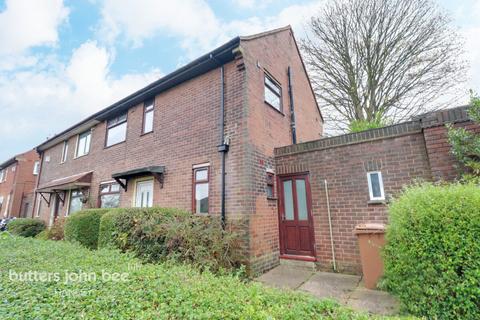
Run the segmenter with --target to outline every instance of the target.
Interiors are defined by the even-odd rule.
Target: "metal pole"
[[[335,251],[333,238],[332,223],[331,218],[330,201],[329,201],[328,184],[326,178],[324,181],[325,187],[326,199],[328,216],[329,228],[331,247],[332,259],[334,272],[335,271],[337,271],[336,264]]]

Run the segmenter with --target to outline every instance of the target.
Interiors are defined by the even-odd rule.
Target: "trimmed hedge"
[[[147,262],[161,262],[171,259],[192,264],[204,269],[209,269],[213,271],[224,269],[230,270],[239,267],[243,258],[240,254],[240,243],[238,234],[232,230],[222,230],[219,216],[198,216],[182,210],[167,208],[123,208],[107,214],[102,217],[100,224],[99,247],[116,247],[124,252],[129,251],[134,252],[136,256]]]
[[[4,237],[0,236],[0,246],[2,250],[2,257],[0,261],[0,270],[11,270],[7,272],[0,272],[1,294],[0,319],[181,319],[284,319],[365,320],[378,318],[364,314],[355,312],[329,300],[320,300],[303,293],[267,288],[256,282],[246,282],[234,275],[216,276],[209,272],[201,272],[189,266],[167,263],[159,265],[143,264],[137,259],[131,256],[107,249],[92,251],[81,246],[63,241],[43,241],[13,237]],[[29,273],[39,270],[43,274],[59,274],[59,281],[13,281],[10,273],[21,274]],[[96,275],[96,281],[65,281],[67,273]],[[105,272],[109,274],[127,274],[127,281],[113,281],[101,277]]]
[[[52,226],[51,226],[49,230],[48,228],[44,230],[34,237],[37,239],[44,240],[53,240],[57,241],[65,239],[64,238],[64,229],[66,218],[61,217],[63,218],[57,218]]]
[[[86,247],[92,249],[97,249],[99,234],[100,218],[111,209],[96,208],[98,209],[87,209],[75,213],[66,219],[64,231],[65,240],[72,242],[77,242]]]
[[[400,298],[406,310],[413,314],[437,319],[480,319],[480,188],[472,184],[463,185],[459,184],[439,186],[424,184],[406,189],[399,199],[395,200],[390,208],[390,225],[387,231],[387,244],[384,250],[385,270],[385,286]]]
[[[19,236],[26,237],[34,237],[40,233],[45,230],[46,226],[44,221],[39,219],[25,218],[17,218],[17,219],[10,221],[7,226],[7,230],[11,233]]]

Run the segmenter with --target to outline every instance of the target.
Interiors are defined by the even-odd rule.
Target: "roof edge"
[[[142,101],[137,100],[147,99],[166,90],[207,72],[228,62],[234,60],[234,55],[233,50],[240,45],[240,37],[238,36],[209,52],[203,55],[184,66],[177,69],[163,77],[138,90],[113,104],[95,113],[81,121],[69,127],[63,131],[35,147],[38,153],[59,143],[70,136],[69,133],[89,122],[102,121],[109,115],[132,107]]]

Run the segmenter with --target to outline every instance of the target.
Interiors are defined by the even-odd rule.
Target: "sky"
[[[80,121],[94,112],[104,108],[238,35],[247,35],[291,24],[298,39],[305,33],[305,21],[319,10],[326,0],[262,0],[168,0],[0,0],[0,162],[33,148],[55,134]],[[469,81],[465,86],[465,92],[470,88],[480,92],[480,4],[480,0],[438,0],[438,5],[451,13],[454,24],[465,39],[465,58],[470,61]],[[457,103],[466,103],[466,99]]]

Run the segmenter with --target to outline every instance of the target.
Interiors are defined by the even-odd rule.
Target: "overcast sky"
[[[0,162],[17,154],[31,149],[47,138],[166,74],[237,35],[246,35],[289,24],[293,26],[297,37],[301,37],[304,29],[304,21],[317,11],[324,1],[222,0],[211,1],[199,0],[92,0],[88,1],[46,0],[0,0]],[[455,24],[466,39],[467,58],[471,61],[470,80],[466,87],[480,91],[480,6],[480,0],[439,0],[439,5],[448,10],[453,16]]]

